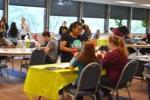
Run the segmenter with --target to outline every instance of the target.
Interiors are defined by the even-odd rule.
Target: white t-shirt
[[[27,35],[29,32],[29,28],[27,23],[26,22],[23,24],[21,24],[20,34],[23,35]]]

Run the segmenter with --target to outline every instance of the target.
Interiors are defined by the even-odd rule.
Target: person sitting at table
[[[45,46],[40,48],[43,49],[46,54],[45,63],[56,63],[57,59],[58,49],[58,44],[56,40],[52,38],[51,39],[50,32],[43,32],[42,35],[44,41],[42,42],[44,42],[43,46]]]
[[[76,81],[75,82],[74,86],[77,86],[79,77],[80,77],[80,75],[85,66],[93,62],[97,62],[100,63],[100,62],[95,55],[95,51],[93,43],[89,42],[86,42],[84,45],[84,46],[80,54],[78,54],[75,56],[73,58],[70,63],[71,68],[79,67],[78,68],[78,77]],[[79,97],[81,96],[77,97],[77,100],[82,100],[83,98],[84,97]]]
[[[18,39],[20,39],[19,31],[18,30],[15,22],[12,22],[9,30],[7,34],[7,38],[16,46],[17,45]]]
[[[109,43],[108,45],[110,49],[111,50],[107,53],[103,55],[101,54],[97,55],[97,56],[102,62],[102,66],[105,71],[106,69],[106,75],[102,76],[101,80],[101,84],[104,85],[110,86],[115,85],[116,85],[117,82],[121,74],[123,69],[128,61],[128,51],[125,45],[124,40],[120,37],[113,35],[112,34],[109,38],[108,43]],[[110,91],[106,89],[102,88],[102,90],[104,93],[104,95],[111,97],[110,95]]]

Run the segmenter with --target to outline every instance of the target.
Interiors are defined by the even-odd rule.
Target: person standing
[[[67,22],[65,20],[62,25],[59,29],[59,35],[62,36],[62,34],[67,33],[68,29],[66,25],[67,25]]]
[[[75,52],[78,52],[76,51],[81,50],[82,46],[82,39],[80,38],[80,34],[82,31],[82,24],[79,22],[75,22],[71,24],[69,29],[69,33],[63,34],[60,40],[60,47],[59,45],[60,52],[61,62],[70,62],[70,61],[73,57]]]
[[[21,39],[24,40],[26,35],[30,34],[29,33],[29,28],[28,23],[27,23],[25,18],[23,16],[21,19],[21,27],[20,31],[21,35]]]

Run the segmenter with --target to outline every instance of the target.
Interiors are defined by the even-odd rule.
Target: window
[[[0,19],[3,15],[3,10],[0,10]]]
[[[97,31],[95,30],[100,30],[101,33],[105,32],[104,31],[104,23],[105,9],[105,5],[92,3],[84,3],[83,11],[84,9],[83,14],[83,18],[85,22],[85,24],[87,24],[91,30],[92,33],[94,33]]]
[[[128,7],[122,6],[111,5],[110,8],[110,13],[109,26],[109,30],[111,27],[115,28],[121,26],[127,26],[128,13],[129,9]],[[110,29],[109,32],[111,32]]]
[[[104,19],[102,18],[83,18],[85,22],[85,25],[86,23],[89,27],[92,33],[95,33],[97,31],[95,30],[100,30],[101,33],[104,33]]]
[[[77,16],[79,16],[79,4],[80,3],[69,0],[52,0],[51,3],[50,19],[50,28],[49,26],[50,31],[56,33],[54,34],[58,34],[60,26],[62,25],[63,21],[66,21],[67,22],[67,26],[69,27],[71,23],[75,22],[76,20],[77,22]]]
[[[148,19],[147,18],[148,10],[147,9],[139,8],[133,8],[133,20],[131,22],[131,33],[139,33],[137,34],[142,33],[146,33],[146,26],[144,24],[144,20]]]
[[[141,20],[133,20],[131,21],[131,25],[132,29],[131,27],[131,33],[139,33],[137,34],[141,33],[145,33],[146,31],[146,27],[143,27],[143,21]]]
[[[3,15],[4,5],[4,0],[0,0],[0,19]]]
[[[44,4],[44,0],[38,0],[35,2],[31,0],[10,0],[9,10],[8,13],[9,17],[8,17],[9,19],[8,20],[9,26],[12,22],[16,22],[18,29],[20,29],[21,17],[24,17],[29,25],[30,31],[32,33],[39,33],[43,32],[44,28],[44,9],[45,11]]]
[[[67,23],[67,27],[69,27],[71,23],[75,22],[76,20],[77,22],[77,17],[73,17],[63,16],[50,16],[50,31],[56,33],[54,34],[59,34],[59,29],[63,22],[64,21],[68,22]]]
[[[39,33],[43,32],[44,24],[44,8],[31,7],[21,6],[11,6],[10,4],[9,9],[9,13],[8,11],[9,17],[9,21],[8,19],[9,26],[12,22],[16,22],[18,29],[20,29],[21,19],[21,17],[24,17],[26,20],[29,26],[31,34],[32,33]]]
[[[114,28],[119,27],[119,22],[121,26],[127,26],[127,20],[122,20],[120,23],[120,20],[114,19],[110,19],[109,22],[109,30],[112,26]],[[111,30],[108,31],[111,32]]]

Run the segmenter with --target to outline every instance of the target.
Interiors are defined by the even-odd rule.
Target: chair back
[[[83,91],[93,91],[91,92],[96,93],[100,84],[101,71],[101,67],[102,68],[100,64],[96,62],[92,62],[94,63],[91,63],[86,66],[85,67],[81,73],[77,87],[76,96],[78,95],[78,92]]]
[[[39,65],[44,64],[46,54],[45,53],[43,50],[37,50],[37,49],[33,51],[30,59],[30,65]]]
[[[125,66],[120,77],[116,86],[116,90],[117,89],[125,87],[129,87],[135,74],[136,74],[138,68],[138,64],[137,60],[132,60],[128,62]]]

